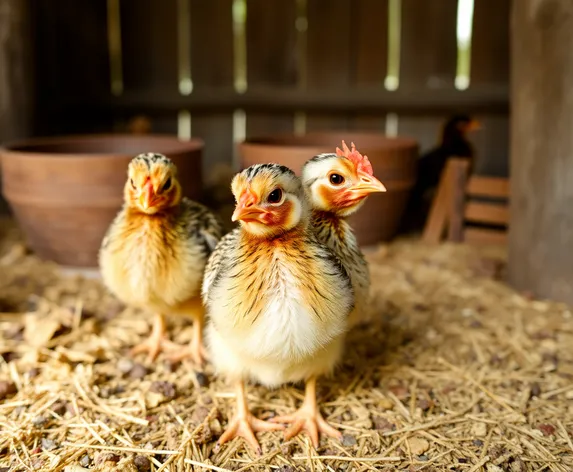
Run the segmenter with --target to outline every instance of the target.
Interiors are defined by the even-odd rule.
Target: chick
[[[128,176],[124,189],[124,206],[111,225],[103,240],[99,255],[99,261],[104,283],[120,300],[129,305],[151,310],[156,314],[151,336],[132,350],[132,355],[147,351],[149,360],[154,360],[162,349],[177,348],[179,352],[171,358],[177,361],[188,356],[200,366],[204,358],[202,335],[204,312],[200,294],[204,268],[211,253],[222,235],[222,225],[218,218],[205,207],[182,196],[182,189],[176,177],[176,167],[165,155],[148,153],[136,156],[128,165]],[[193,338],[189,346],[182,348],[166,339],[165,315],[190,315],[194,320]]]
[[[216,370],[236,385],[237,412],[219,441],[220,445],[239,435],[260,453],[260,446],[253,432],[282,429],[281,423],[293,423],[284,435],[288,439],[304,430],[308,432],[314,445],[318,446],[319,432],[338,438],[342,435],[324,420],[316,405],[316,377],[331,373],[342,354],[348,316],[353,307],[354,297],[349,277],[338,259],[327,247],[319,243],[309,226],[310,211],[300,179],[289,168],[275,164],[258,164],[250,167],[235,176],[232,182],[232,190],[237,202],[232,220],[241,222],[239,226],[221,240],[212,255],[206,268],[202,291],[209,318],[206,330],[207,347]],[[270,423],[252,417],[246,401],[244,383],[249,378],[269,387],[276,387],[289,382],[305,381],[305,399],[300,409],[290,416],[274,418]]]
[[[312,206],[312,226],[320,242],[330,248],[336,255],[349,273],[356,299],[355,308],[350,316],[349,326],[366,320],[370,286],[370,278],[367,264],[353,231],[346,218],[357,211],[365,202],[368,196],[374,192],[386,192],[385,186],[373,176],[373,169],[367,157],[360,154],[352,142],[350,150],[343,141],[343,150],[337,148],[336,153],[328,153],[317,155],[305,163],[302,170],[302,181]]]

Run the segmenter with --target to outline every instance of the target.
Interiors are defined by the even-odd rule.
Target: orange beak
[[[139,199],[142,207],[146,210],[150,208],[153,204],[155,199],[155,194],[152,183],[153,182],[149,181],[144,185]]]
[[[356,198],[363,198],[371,193],[380,192],[386,192],[387,190],[385,186],[376,178],[362,171],[358,171],[359,182],[353,186],[348,189]]]
[[[478,120],[472,119],[469,123],[466,129],[466,131],[470,132],[475,131],[482,129],[482,125],[481,124]]]
[[[251,222],[255,221],[264,222],[263,218],[268,212],[254,205],[258,198],[252,192],[247,191],[242,194],[231,218],[233,222],[238,221]]]

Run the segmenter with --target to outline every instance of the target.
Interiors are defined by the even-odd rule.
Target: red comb
[[[354,163],[358,171],[366,172],[369,175],[373,175],[373,169],[371,164],[367,156],[361,154],[357,151],[355,146],[353,142],[351,142],[351,148],[350,150],[343,139],[342,142],[343,149],[336,148],[336,154],[347,158]]]

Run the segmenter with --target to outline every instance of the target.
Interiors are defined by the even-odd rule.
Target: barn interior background
[[[166,2],[135,0],[31,2],[19,2],[3,0],[5,21],[8,25],[6,61],[13,62],[11,82],[18,93],[11,108],[27,110],[32,119],[4,132],[4,137],[127,130],[129,120],[141,114],[150,120],[153,132],[202,137],[206,143],[204,163],[206,171],[218,163],[231,163],[236,153],[234,144],[246,137],[280,131],[302,133],[311,130],[338,129],[370,129],[417,138],[423,151],[436,144],[442,122],[454,112],[470,113],[480,119],[485,128],[475,135],[479,173],[507,175],[508,163],[509,2],[492,0],[338,0],[280,0],[270,6],[266,0],[174,0]],[[18,61],[30,57],[33,82],[26,89]],[[33,32],[30,56],[21,51],[20,40],[30,25]]]
[[[481,121],[484,128],[474,135],[478,174],[509,176],[509,127],[523,166],[512,166],[512,237],[509,244],[516,279],[525,278],[520,288],[533,286],[567,301],[573,297],[570,260],[563,254],[572,226],[566,208],[570,167],[550,155],[570,157],[569,125],[573,123],[573,107],[564,107],[573,35],[573,4],[566,0],[99,0],[0,0],[0,142],[37,136],[83,133],[148,131],[204,138],[203,171],[207,183],[219,165],[238,167],[237,143],[246,138],[282,131],[300,134],[316,130],[375,130],[390,136],[412,136],[423,151],[436,144],[442,122],[456,112],[468,113]],[[146,363],[125,354],[149,329],[140,312],[121,305],[96,281],[68,275],[28,253],[15,231],[0,229],[0,470],[80,471],[235,470],[350,470],[569,471],[573,466],[573,357],[573,316],[568,305],[536,299],[534,293],[517,293],[503,282],[507,252],[448,244],[430,247],[405,241],[382,246],[367,256],[374,280],[372,305],[377,321],[350,333],[348,354],[336,378],[323,382],[324,415],[344,431],[343,444],[325,440],[316,452],[302,436],[284,444],[279,435],[262,434],[263,457],[256,457],[238,441],[216,453],[214,445],[232,411],[228,385],[221,379],[166,362]],[[272,392],[252,386],[249,393],[263,412],[290,408],[301,396],[291,387]],[[176,342],[189,342],[190,326],[184,323],[173,330]],[[509,122],[510,63],[512,73],[512,103],[513,120]],[[533,149],[520,139],[537,134]],[[559,122],[543,120],[557,109]],[[534,160],[538,152],[548,160]]]

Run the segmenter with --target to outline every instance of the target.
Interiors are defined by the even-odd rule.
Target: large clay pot
[[[362,132],[332,131],[334,132],[312,132],[303,136],[285,135],[276,135],[258,138],[251,138],[240,144],[241,164],[243,168],[258,163],[276,162],[289,167],[299,174],[304,163],[315,155],[326,152],[335,152],[336,146],[340,147],[343,138],[349,146],[353,141],[361,153],[367,155],[373,166],[375,176],[383,182],[387,189],[386,193],[373,194],[359,211],[350,217],[349,221],[354,229],[360,245],[370,245],[390,240],[397,232],[407,201],[410,190],[416,179],[416,162],[418,155],[418,145],[415,140],[403,137],[389,138],[381,134]]]
[[[121,207],[128,163],[136,155],[143,152],[156,152],[164,154],[172,159],[178,168],[178,174],[185,195],[197,199],[202,191],[201,164],[203,144],[202,140],[180,141],[177,137],[150,135],[89,135],[34,139],[11,144],[0,150],[2,170],[2,191],[23,231],[28,243],[39,257],[67,266],[80,267],[96,267],[98,250],[106,230]]]

